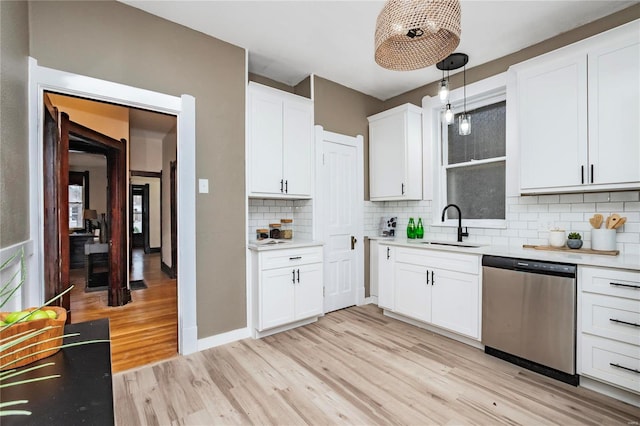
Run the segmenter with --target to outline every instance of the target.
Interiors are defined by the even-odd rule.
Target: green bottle
[[[416,238],[421,239],[424,237],[424,229],[423,224],[421,218],[419,218],[418,221],[416,231]]]
[[[413,218],[409,218],[409,222],[407,226],[407,238],[411,239],[415,239],[416,237],[416,228],[415,223]]]

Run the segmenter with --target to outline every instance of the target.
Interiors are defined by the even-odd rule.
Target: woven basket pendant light
[[[381,66],[390,70],[405,71],[428,67],[441,61],[454,51],[459,44],[461,31],[460,24],[460,4],[458,0],[388,0],[377,18],[375,37],[375,60]]]

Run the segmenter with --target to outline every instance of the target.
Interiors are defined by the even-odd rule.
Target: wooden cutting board
[[[566,247],[556,247],[541,245],[529,245],[525,244],[522,248],[532,248],[538,250],[558,251],[565,252],[575,252],[583,254],[595,254],[615,256],[619,255],[619,250],[606,250],[608,251],[600,250],[594,250],[587,248],[573,249]]]

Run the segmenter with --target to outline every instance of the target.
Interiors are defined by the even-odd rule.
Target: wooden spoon
[[[606,224],[606,228],[609,229],[615,229],[617,224],[621,218],[618,214],[614,213],[607,218]]]
[[[589,220],[590,224],[594,227],[592,228],[598,229],[601,227],[603,220],[603,216],[600,214],[596,214],[591,218]]]
[[[613,229],[617,229],[621,227],[622,227],[623,224],[626,223],[626,217],[622,217],[613,225]]]

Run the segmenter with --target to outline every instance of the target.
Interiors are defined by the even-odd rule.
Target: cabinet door
[[[295,320],[294,301],[294,288],[295,268],[281,268],[262,272],[260,277],[259,296],[259,331],[264,330],[294,321]]]
[[[477,339],[480,339],[479,318],[479,279],[477,275],[468,274],[445,270],[435,269],[432,281],[432,305],[431,320],[433,324]]]
[[[394,248],[386,245],[378,245],[378,272],[378,306],[390,310],[394,310],[394,266],[393,256]]]
[[[250,161],[249,169],[250,181],[249,193],[281,194],[282,167],[283,133],[283,101],[275,96],[260,92],[250,91],[249,102],[249,118],[248,122]]]
[[[369,147],[370,169],[370,198],[402,198],[404,191],[404,185],[406,185],[406,170],[405,123],[406,115],[399,113],[369,123]]]
[[[323,314],[323,266],[320,262],[316,264],[310,264],[301,266],[295,269],[296,278],[295,289],[295,320],[303,319]]]
[[[521,190],[530,190],[581,185],[587,182],[587,71],[586,57],[583,53],[542,62],[517,72],[517,111],[518,134],[520,143]]]
[[[310,103],[301,103],[289,101],[285,101],[284,106],[283,153],[283,177],[285,181],[284,192],[288,195],[311,196],[313,161],[313,109]]]
[[[430,278],[426,267],[417,265],[396,262],[394,266],[394,272],[395,312],[399,313],[418,320],[430,322],[431,318],[431,298],[432,286],[430,283]]]
[[[589,78],[589,169],[593,168],[593,174],[590,174],[589,183],[598,184],[634,183],[640,182],[640,95],[640,37],[637,29],[623,38],[615,37],[607,44],[588,54]]]

